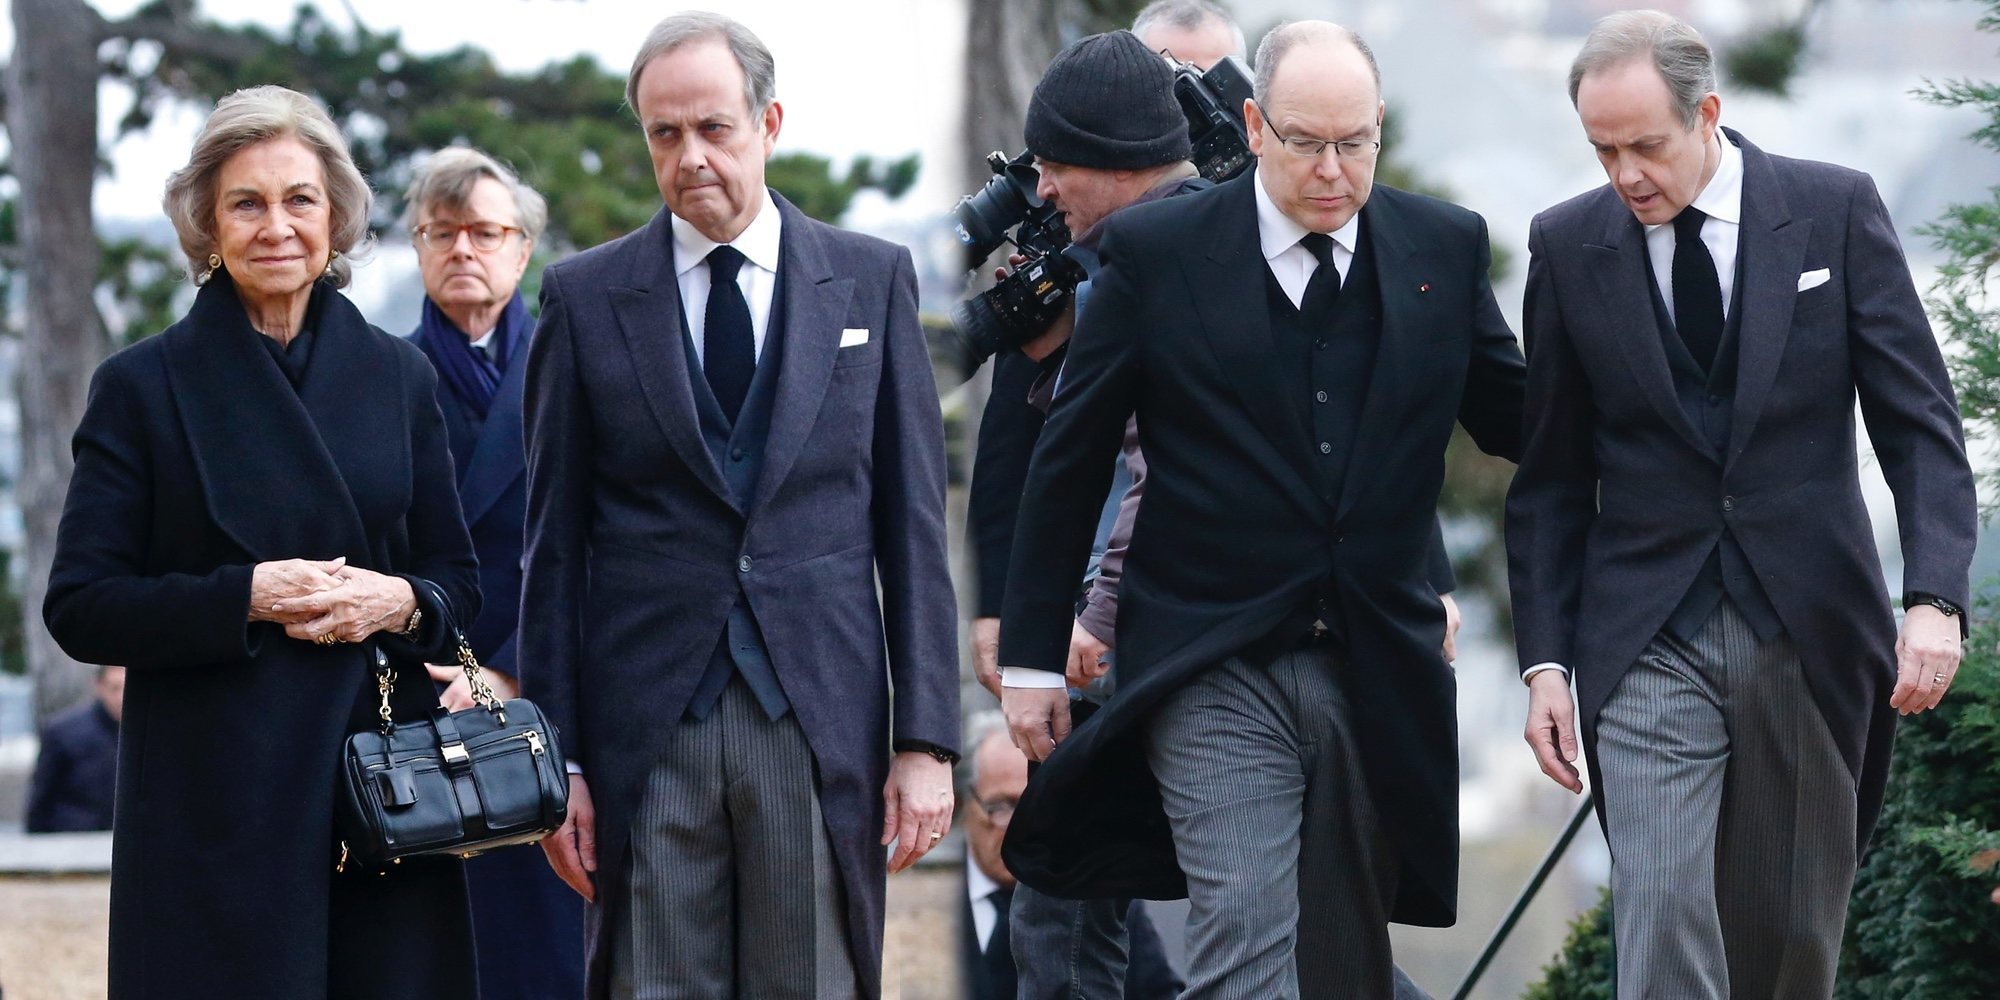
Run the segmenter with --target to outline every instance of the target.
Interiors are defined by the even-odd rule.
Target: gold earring
[[[324,270],[321,277],[324,279],[333,276],[333,265],[340,255],[338,250],[331,250]]]
[[[197,276],[195,282],[198,286],[205,285],[222,265],[222,260],[218,254],[212,252],[207,259],[207,269]]]

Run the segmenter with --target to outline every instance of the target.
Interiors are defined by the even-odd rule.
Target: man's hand
[[[1578,770],[1574,765],[1578,755],[1578,745],[1574,725],[1574,706],[1567,677],[1559,670],[1549,669],[1536,674],[1529,680],[1530,694],[1525,739],[1533,750],[1542,771],[1558,784],[1574,793],[1582,793],[1583,787]]]
[[[1031,360],[1040,363],[1068,341],[1073,333],[1076,317],[1074,297],[1072,297],[1061,314],[1041,333],[1021,346],[1020,351]]]
[[[1920,604],[1906,609],[1903,623],[1896,647],[1898,677],[1889,702],[1902,715],[1915,714],[1937,707],[1953,681],[1961,660],[1960,623],[1935,607]]]
[[[997,659],[1000,619],[996,617],[977,617],[970,622],[970,642],[975,676],[979,684],[998,698],[1002,698],[1002,685]]]
[[[1002,696],[1003,709],[1013,742],[1030,761],[1045,761],[1056,745],[1068,736],[1070,729],[1070,710],[1067,689],[1058,688],[1004,688]]]
[[[588,902],[595,902],[594,875],[598,868],[595,838],[595,816],[589,791],[582,775],[572,774],[568,776],[569,788],[568,811],[564,824],[540,843],[553,869],[564,882]]]
[[[1447,593],[1439,595],[1445,613],[1446,627],[1442,652],[1443,658],[1447,664],[1454,663],[1456,658],[1456,637],[1462,624],[1461,614],[1459,608],[1451,594]]]
[[[950,828],[954,797],[950,766],[925,752],[908,751],[895,754],[883,793],[885,805],[884,826],[881,845],[898,844],[888,863],[888,872],[893,873],[905,870],[935,847]]]
[[[472,696],[471,688],[463,669],[455,665],[425,664],[432,681],[448,685],[440,696],[440,704],[449,711],[455,712],[474,707],[477,703]],[[519,697],[518,683],[506,673],[489,667],[482,667],[481,674],[498,699],[504,702]]]
[[[1105,657],[1109,651],[1109,646],[1100,640],[1079,622],[1073,624],[1066,675],[1069,687],[1084,688],[1109,671],[1110,666]]]

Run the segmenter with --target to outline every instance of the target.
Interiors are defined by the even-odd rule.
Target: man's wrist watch
[[[897,740],[892,747],[897,752],[917,752],[926,754],[949,767],[955,766],[961,757],[955,752],[927,741],[917,740]]]
[[[1947,617],[1956,619],[1960,625],[1962,637],[1969,631],[1969,624],[1961,607],[1944,598],[1924,592],[1913,591],[1906,594],[1904,600],[1904,607],[1906,611],[1917,606],[1927,605],[1933,607]]]

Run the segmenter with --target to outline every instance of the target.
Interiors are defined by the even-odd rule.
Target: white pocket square
[[[866,328],[843,328],[839,344],[840,348],[845,348],[865,344],[869,341],[870,331]]]
[[[1800,274],[1797,285],[1797,291],[1802,293],[1825,283],[1830,280],[1830,268],[1820,268],[1815,270],[1807,271]]]

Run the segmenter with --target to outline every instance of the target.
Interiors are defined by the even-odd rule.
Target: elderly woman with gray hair
[[[426,713],[437,701],[421,665],[447,659],[448,621],[470,621],[480,605],[475,557],[460,512],[432,369],[416,347],[373,328],[338,289],[348,283],[350,258],[365,246],[372,195],[329,116],[305,95],[267,85],[222,98],[197,136],[190,162],[168,180],[165,202],[199,290],[187,315],[164,332],[113,355],[98,368],[74,443],[75,464],[43,614],[54,637],[77,660],[129,665],[114,824],[109,977],[112,998],[282,997],[288,1000],[470,1000],[476,988],[463,867],[456,859],[413,859],[383,874],[336,867],[335,776],[345,736],[376,724],[380,700],[368,648],[380,649],[398,670],[390,705],[402,719]]]
[[[518,666],[515,649],[525,542],[526,484],[522,410],[528,344],[535,324],[517,288],[547,221],[546,203],[504,165],[474,148],[452,147],[433,153],[413,176],[402,221],[416,248],[426,296],[418,328],[410,337],[440,373],[436,395],[454,458],[459,494],[480,567],[483,608],[466,633],[472,649],[487,667],[486,677],[504,697],[516,697]],[[483,1000],[537,1000],[584,995],[583,901],[553,873],[538,846],[522,845],[492,851],[467,862]],[[443,703],[454,710],[473,704],[464,674],[456,665],[433,665],[432,676],[445,686]]]

